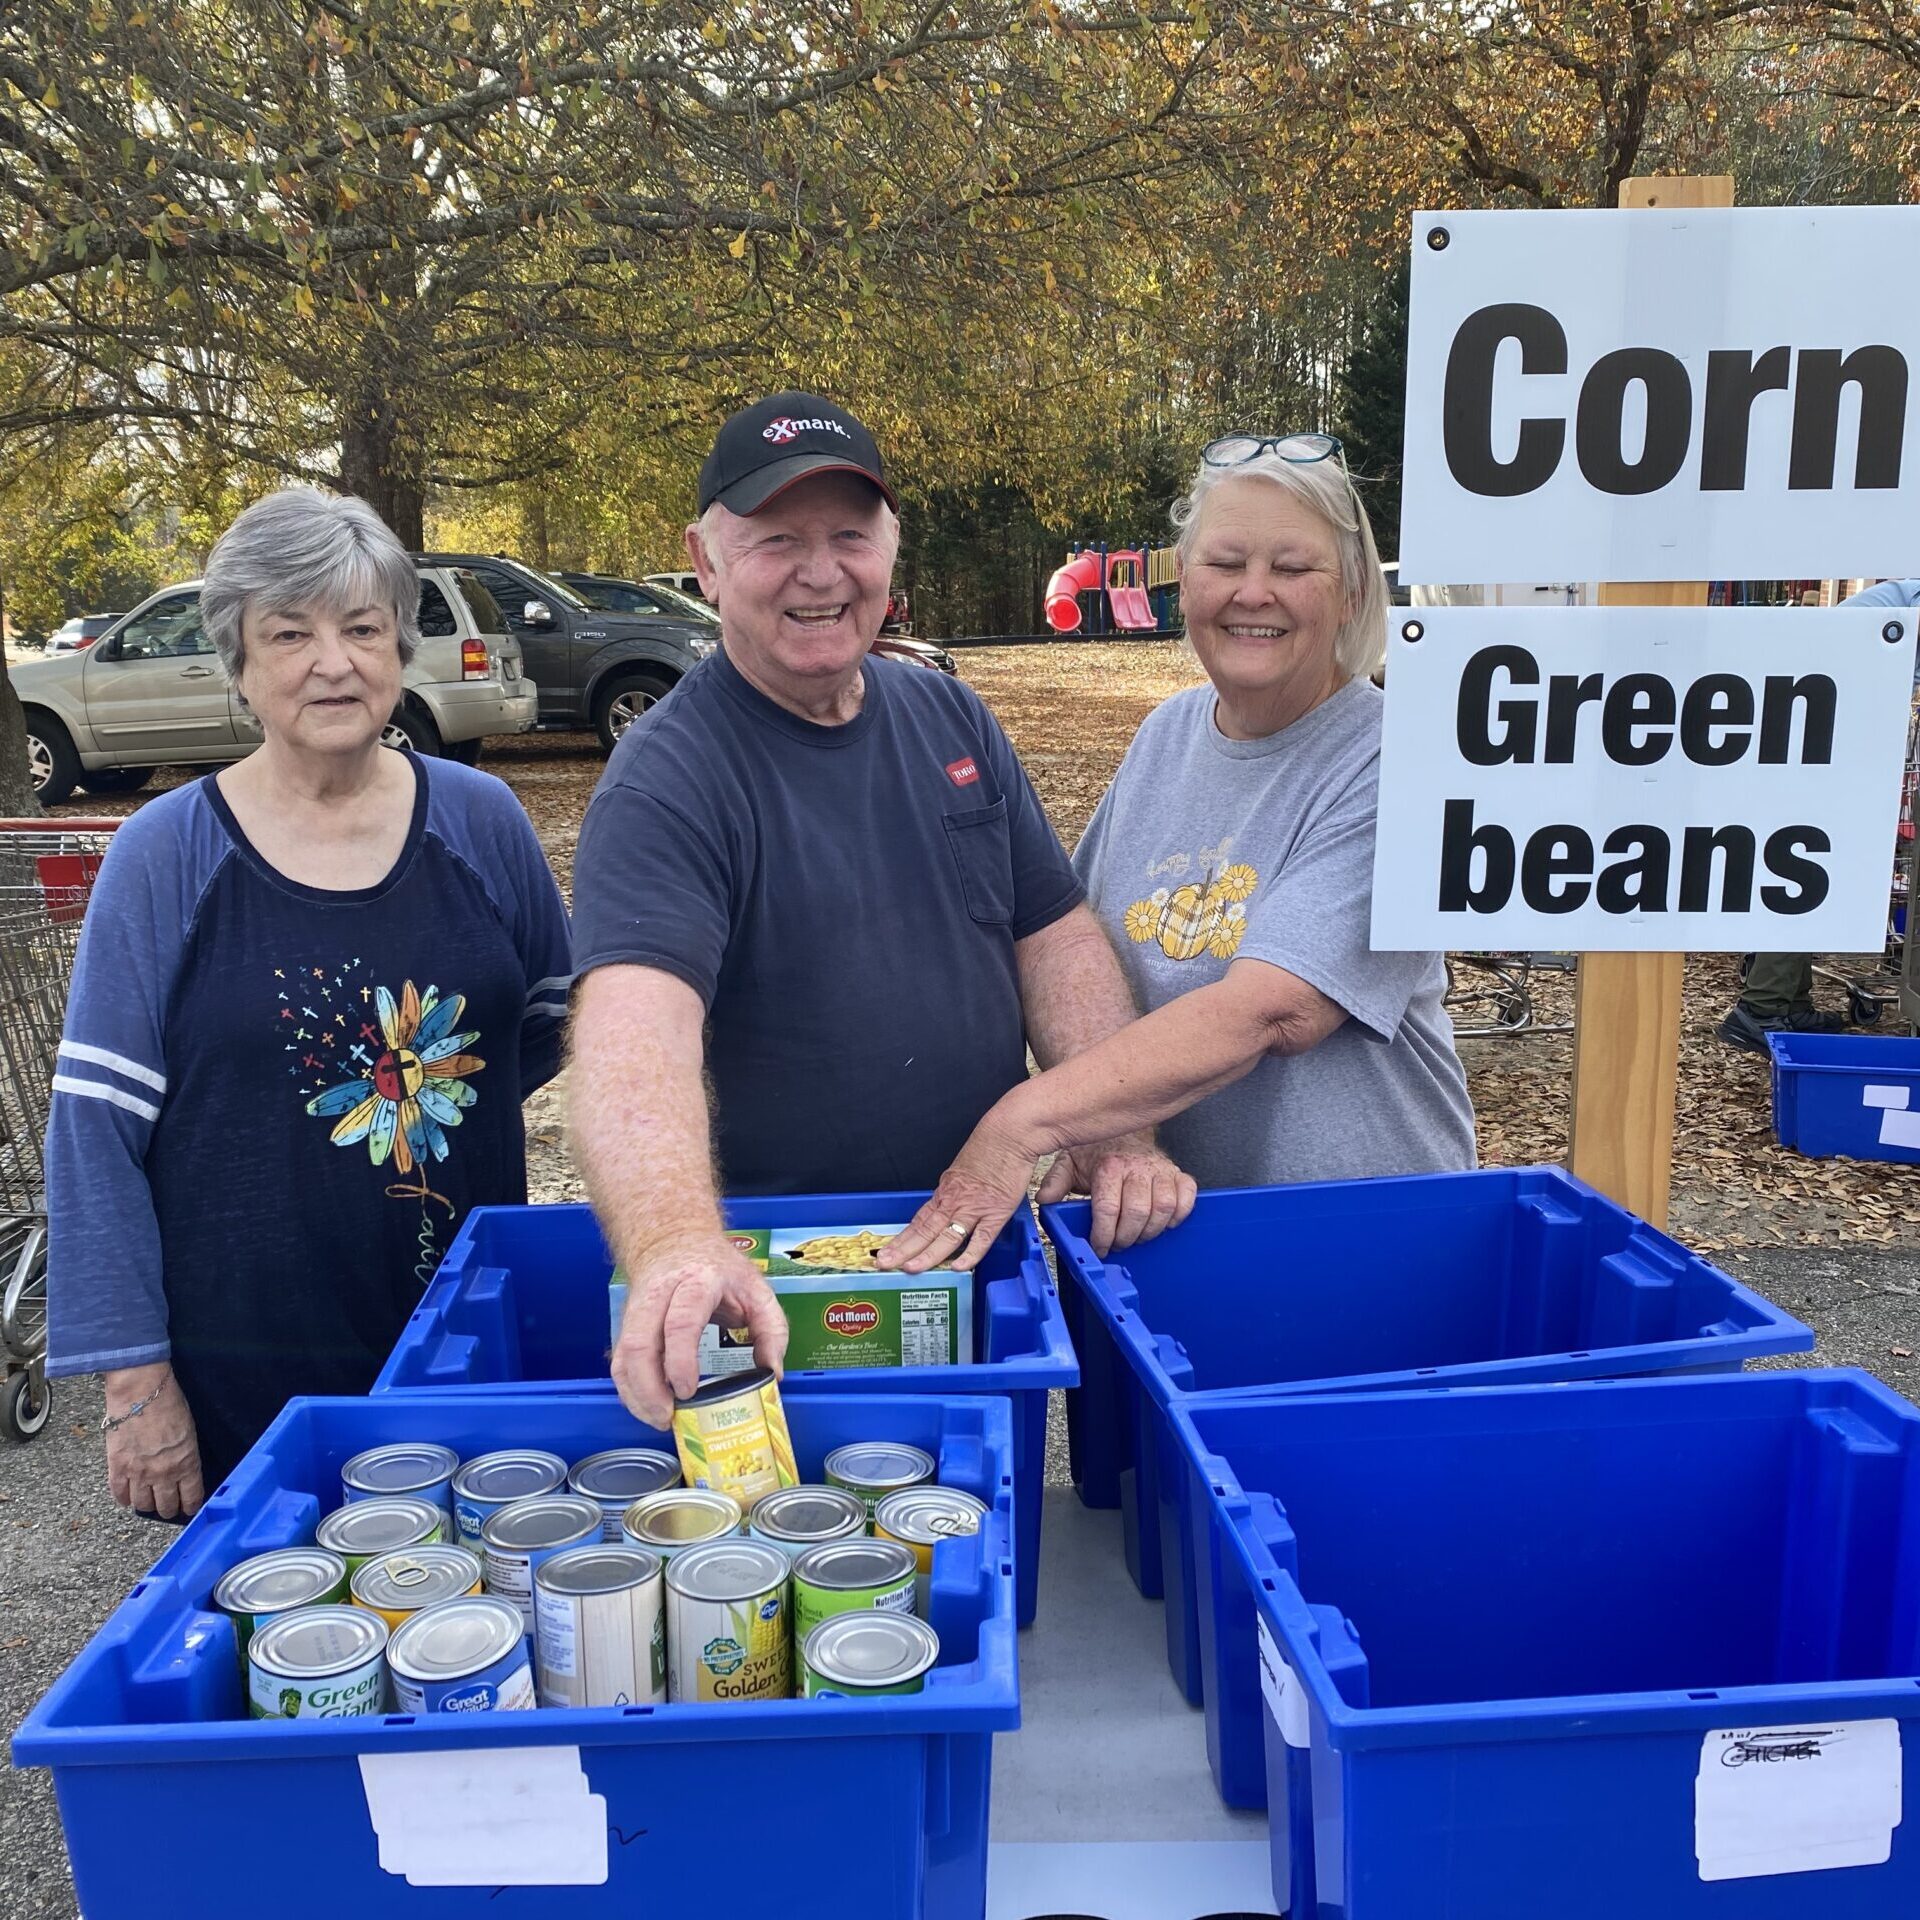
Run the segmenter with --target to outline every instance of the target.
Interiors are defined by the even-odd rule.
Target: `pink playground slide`
[[[1145,587],[1145,556],[1140,550],[1116,550],[1108,555],[1106,587],[1114,624],[1120,628],[1133,631],[1152,631],[1158,624],[1149,595]],[[1117,581],[1116,574],[1124,573],[1126,577]]]

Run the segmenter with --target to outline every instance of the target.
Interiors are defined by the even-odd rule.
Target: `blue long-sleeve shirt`
[[[47,1135],[50,1372],[64,1375],[170,1360],[195,1417],[210,1488],[293,1393],[365,1391],[471,1205],[525,1201],[522,1098],[557,1072],[572,965],[565,909],[531,824],[508,788],[489,775],[436,759],[416,762],[416,798],[404,852],[381,884],[348,893],[307,888],[270,868],[244,838],[212,776],[155,799],[118,828],[97,878],[78,950]]]

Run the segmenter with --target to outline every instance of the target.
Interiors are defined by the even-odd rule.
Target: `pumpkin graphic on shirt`
[[[1246,923],[1245,901],[1256,891],[1260,880],[1256,868],[1238,861],[1210,876],[1204,885],[1189,883],[1171,890],[1163,889],[1126,907],[1122,927],[1134,944],[1156,943],[1168,958],[1181,963],[1205,955],[1218,959],[1231,959],[1242,941]]]

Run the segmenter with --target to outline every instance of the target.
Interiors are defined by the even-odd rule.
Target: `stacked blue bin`
[[[1087,1244],[1084,1203],[1042,1210],[1059,1260],[1083,1382],[1068,1403],[1073,1474],[1088,1505],[1121,1505],[1128,1564],[1143,1594],[1165,1594],[1169,1665],[1190,1701],[1207,1706],[1209,1758],[1224,1799],[1255,1808],[1268,1800],[1256,1697],[1247,1705],[1252,1662],[1252,1641],[1206,1643],[1191,1540],[1206,1493],[1192,1478],[1170,1416],[1188,1395],[1288,1390],[1321,1393],[1560,1380],[1645,1373],[1738,1369],[1748,1357],[1810,1349],[1811,1330],[1556,1167],[1205,1193],[1183,1227],[1103,1262]]]
[[[570,1206],[478,1208],[469,1214],[445,1262],[372,1389],[374,1393],[480,1387],[504,1393],[614,1392],[608,1374],[608,1282],[613,1262],[590,1207]],[[1023,1208],[1002,1231],[974,1273],[975,1364],[964,1367],[867,1368],[788,1372],[781,1383],[785,1396],[870,1389],[888,1393],[1005,1394],[1012,1410],[1018,1619],[1027,1626],[1036,1612],[1048,1389],[1075,1385],[1080,1375],[1065,1318],[1032,1218]],[[726,1223],[735,1229],[852,1226],[910,1219],[929,1196],[922,1192],[735,1199],[726,1202]]]

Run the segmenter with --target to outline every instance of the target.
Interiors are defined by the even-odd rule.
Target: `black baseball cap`
[[[699,476],[698,504],[701,513],[717,501],[736,515],[751,516],[796,482],[819,472],[849,472],[868,480],[897,513],[898,503],[885,480],[878,448],[867,430],[851,413],[817,396],[790,390],[735,411],[722,425]]]

